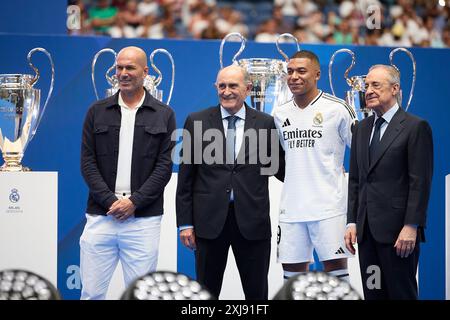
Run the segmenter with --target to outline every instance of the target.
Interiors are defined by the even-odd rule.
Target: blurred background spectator
[[[72,35],[93,34],[115,37],[133,38],[138,37],[148,38],[221,39],[230,32],[239,32],[248,39],[263,42],[274,42],[279,34],[286,33],[294,34],[301,43],[323,43],[388,46],[450,47],[450,0],[284,0],[256,0],[252,1],[216,0],[70,0],[67,5],[77,5],[80,9],[80,28],[67,31]]]

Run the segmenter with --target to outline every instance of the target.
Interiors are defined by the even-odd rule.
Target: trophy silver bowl
[[[237,60],[238,56],[242,53],[245,48],[246,40],[240,33],[229,33],[223,39],[221,43],[219,52],[221,69],[223,66],[223,49],[226,42],[233,37],[237,37],[241,42],[240,48],[232,59],[232,64],[237,65],[243,68],[248,72],[252,86],[251,92],[246,102],[253,108],[270,114],[275,107],[283,104],[289,100],[292,96],[286,82],[288,56],[279,48],[279,42],[284,36],[294,40],[298,51],[300,50],[298,41],[295,37],[288,33],[282,34],[277,38],[276,45],[278,50],[283,57],[284,61],[279,59],[257,58],[242,59]]]
[[[154,50],[149,57],[151,65],[154,70],[157,74],[157,77],[151,75],[147,75],[144,80],[144,87],[151,95],[163,103],[163,91],[158,88],[164,78],[161,72],[154,63],[154,58],[157,53],[162,53],[168,56],[168,57],[171,62],[172,72],[171,84],[169,94],[166,102],[167,106],[170,103],[173,91],[175,74],[175,64],[172,55],[165,49],[160,48]],[[117,53],[112,49],[106,48],[97,52],[92,62],[92,66],[91,77],[97,101],[99,98],[95,78],[95,69],[98,58],[104,53],[108,52],[114,55],[114,62],[112,66],[108,68],[105,74],[105,77],[110,87],[106,89],[105,98],[114,95],[119,89],[119,82],[116,75],[112,74],[116,67]]]
[[[35,71],[35,75],[25,74],[0,74],[0,147],[4,161],[4,164],[0,167],[0,171],[18,172],[19,171],[29,171],[29,168],[22,166],[21,162],[25,151],[29,143],[34,136],[44,113],[53,90],[54,80],[54,66],[52,58],[48,51],[43,48],[34,48],[28,54],[27,59],[30,66]],[[44,106],[40,108],[40,97],[41,93],[40,89],[34,88],[40,76],[39,70],[32,64],[31,59],[32,55],[37,51],[42,52],[47,55],[51,65],[51,71],[52,73],[50,86]]]

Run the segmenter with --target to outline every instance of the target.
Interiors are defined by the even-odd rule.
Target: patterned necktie
[[[376,120],[375,125],[374,133],[369,148],[369,155],[370,163],[372,163],[377,153],[377,149],[379,148],[380,142],[380,129],[381,125],[385,122],[384,118],[380,117]]]
[[[233,164],[235,159],[235,154],[236,132],[236,122],[238,119],[238,117],[233,115],[234,116],[229,116],[227,117],[228,123],[226,139],[226,163],[229,164]]]

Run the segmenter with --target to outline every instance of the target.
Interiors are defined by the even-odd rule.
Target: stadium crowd
[[[104,35],[113,37],[140,38],[213,39],[220,39],[230,32],[239,32],[247,38],[262,42],[274,42],[279,34],[287,32],[293,34],[302,43],[358,44],[363,45],[450,48],[450,0],[325,0],[258,0],[254,1],[208,0],[70,0],[68,4],[79,6],[79,26],[68,30],[71,35]]]

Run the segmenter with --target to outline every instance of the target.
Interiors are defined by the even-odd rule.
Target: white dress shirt
[[[246,113],[245,106],[242,106],[240,110],[235,114],[233,115],[238,118],[235,123],[236,129],[235,135],[236,139],[235,146],[235,156],[236,158],[238,154],[242,144],[244,132],[245,119]],[[228,127],[228,121],[227,117],[232,116],[226,109],[221,106],[220,107],[222,119],[222,120],[225,136],[226,138]]]
[[[398,110],[399,106],[396,102],[393,107],[390,108],[387,112],[382,115],[382,117],[385,121],[383,123],[380,128],[380,140],[381,140],[387,127],[391,121],[393,117]],[[379,117],[375,112],[375,116],[371,134],[370,143],[372,140],[372,138],[374,134],[375,127],[375,123]]]
[[[146,96],[144,94],[136,107],[130,109],[123,100],[120,94],[118,96],[118,103],[121,109],[121,123],[119,139],[119,143],[118,160],[115,193],[118,198],[128,198],[131,194],[131,169],[135,121],[135,117],[138,110],[142,105]]]

